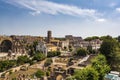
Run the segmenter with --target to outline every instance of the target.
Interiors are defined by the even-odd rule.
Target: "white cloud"
[[[86,16],[90,17],[94,17],[93,18],[97,16],[99,14],[95,11],[97,10],[91,9],[83,9],[76,6],[70,5],[60,4],[46,0],[7,0],[6,2],[10,4],[15,5],[15,6],[25,8],[30,10],[33,12],[30,12],[30,14],[35,15],[37,15],[41,13],[51,14],[52,15],[63,14],[75,16],[88,17]]]
[[[103,18],[100,18],[95,20],[98,22],[106,22],[107,20]]]
[[[111,2],[109,6],[112,7],[114,7],[118,4],[113,2],[112,3]]]
[[[116,8],[116,11],[119,12],[120,12],[120,8]]]

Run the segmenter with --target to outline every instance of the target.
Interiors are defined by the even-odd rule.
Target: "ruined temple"
[[[7,52],[17,53],[15,54],[19,53],[23,54],[27,52],[26,50],[26,46],[27,44],[31,44],[35,41],[40,41],[43,39],[40,37],[26,36],[17,36],[13,35],[11,36],[0,36],[0,52],[2,52],[9,53]]]

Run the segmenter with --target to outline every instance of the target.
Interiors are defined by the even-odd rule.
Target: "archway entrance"
[[[12,42],[9,40],[3,40],[0,46],[0,51],[3,52],[9,52],[7,51],[12,50]]]
[[[58,75],[56,78],[56,80],[63,80],[63,76],[62,75]]]

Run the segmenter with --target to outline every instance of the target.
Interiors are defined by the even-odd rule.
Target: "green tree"
[[[17,60],[17,62],[20,66],[21,65],[25,63],[27,63],[31,60],[26,56],[19,56]]]
[[[33,58],[33,60],[35,60],[40,61],[45,59],[45,57],[46,59],[45,54],[41,53],[36,53]]]
[[[86,49],[80,48],[77,50],[77,56],[86,56],[88,52],[87,51]]]
[[[0,72],[1,72],[8,69],[13,67],[16,66],[16,61],[14,60],[6,60],[4,61],[0,61]]]
[[[50,71],[46,71],[46,76],[50,76]]]
[[[72,77],[67,77],[66,80],[75,80],[74,77],[70,76]]]
[[[48,52],[47,57],[53,57],[58,56],[62,53],[59,51],[50,51],[52,52]]]
[[[35,74],[36,77],[38,78],[42,78],[45,74],[42,70],[38,70]]]
[[[8,63],[8,68],[9,68],[13,67],[17,65],[16,60],[9,60]]]
[[[5,71],[3,70],[7,70],[9,64],[8,61],[0,61],[0,72]]]
[[[100,52],[106,56],[107,57],[111,56],[109,55],[115,52],[115,47],[116,49],[114,41],[110,40],[104,40],[101,46],[100,51]]]
[[[105,55],[106,58],[112,70],[116,70],[120,71],[120,43],[115,39],[109,36],[105,36],[107,37],[104,37],[103,42],[101,46],[100,51],[103,55]]]
[[[94,36],[92,37],[88,37],[83,40],[88,41],[89,41],[97,39],[99,39],[99,37],[98,36]]]
[[[111,60],[109,61],[111,64],[111,66],[112,70],[116,71],[120,71],[120,48],[118,47],[117,46],[116,51],[115,53],[111,55]]]
[[[33,60],[29,60],[29,64],[32,65],[35,63]]]
[[[52,64],[52,62],[53,62],[51,58],[49,58],[45,61],[45,65],[44,63],[45,67],[46,67]]]
[[[105,56],[107,60],[111,67],[114,63],[114,60],[116,55],[116,51],[118,50],[116,50],[118,46],[118,42],[114,39],[108,36],[106,38],[105,37],[101,46],[100,51],[104,56],[105,54]]]
[[[120,36],[118,36],[118,42],[120,42]]]
[[[33,45],[34,44],[27,44],[26,49],[28,50],[28,54],[32,57],[35,55],[35,51]]]
[[[113,38],[109,35],[105,36],[101,36],[100,39],[103,40],[107,40],[105,39],[110,40]]]
[[[101,55],[99,55],[94,59],[92,61],[92,66],[99,74],[99,80],[104,80],[105,73],[106,75],[110,70],[110,68],[107,64],[107,62],[105,56],[100,54]]]
[[[92,55],[93,51],[92,46],[90,44],[88,47],[87,45],[87,49],[90,55],[91,53]]]
[[[97,72],[94,68],[90,67],[86,67],[88,68],[85,68],[81,70],[77,70],[74,75],[75,79],[78,80],[98,80],[99,77]]]

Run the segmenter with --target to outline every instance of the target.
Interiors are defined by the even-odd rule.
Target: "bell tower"
[[[48,31],[47,34],[47,42],[50,43],[52,38],[52,31]]]

